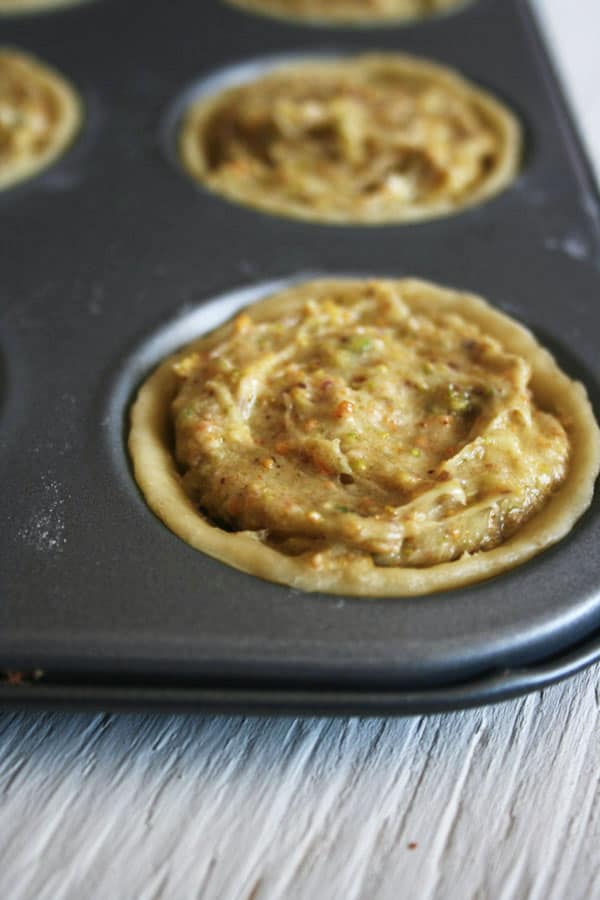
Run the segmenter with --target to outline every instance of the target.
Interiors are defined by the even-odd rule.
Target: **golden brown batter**
[[[134,409],[131,445],[137,477],[149,501],[170,526],[196,546],[257,574],[305,587],[343,593],[422,593],[486,577],[531,556],[566,532],[589,502],[599,459],[598,430],[582,387],[570,381],[524,329],[475,298],[446,291],[422,282],[339,282],[311,282],[252,307],[160,369],[142,390]],[[158,468],[149,469],[153,425],[166,428],[171,408],[178,476],[170,463],[166,471],[178,512],[173,519]],[[192,508],[200,531],[186,518]]]
[[[60,156],[71,142],[80,126],[81,112],[79,101],[71,86],[56,72],[28,55],[13,49],[0,49],[0,189],[8,187],[39,172]]]
[[[234,5],[255,12],[281,17],[317,23],[352,24],[382,24],[397,21],[424,18],[439,13],[451,10],[463,5],[466,0],[227,0]]]
[[[497,193],[511,181],[518,168],[521,138],[518,123],[505,107],[449,70],[405,55],[367,55],[352,59],[296,63],[281,67],[258,79],[227,90],[193,105],[186,115],[181,136],[181,158],[191,174],[209,188],[229,198],[272,213],[334,223],[382,223],[425,219],[454,212]]]

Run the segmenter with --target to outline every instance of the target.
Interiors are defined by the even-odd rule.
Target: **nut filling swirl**
[[[342,61],[295,63],[193,105],[185,118],[181,138],[182,159],[190,173],[213,190],[232,199],[277,214],[344,224],[417,220],[447,214],[497,193],[515,176],[520,154],[520,128],[511,113],[493,98],[445,68],[408,57],[381,54]]]
[[[173,403],[177,456],[186,492],[205,514],[228,529],[261,532],[261,539],[287,555],[307,555],[315,567],[339,564],[340,558],[368,556],[379,566],[430,566],[499,545],[540,509],[565,478],[569,461],[569,439],[558,418],[536,407],[529,388],[531,371],[527,361],[503,349],[499,342],[456,314],[436,310],[426,315],[412,311],[397,288],[385,283],[310,291],[300,309],[271,321],[254,321],[251,313],[244,312],[207,343],[174,364],[180,385]]]

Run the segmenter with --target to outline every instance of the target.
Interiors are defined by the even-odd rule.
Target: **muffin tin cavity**
[[[399,223],[421,221],[457,213],[502,191],[514,179],[520,164],[522,148],[521,125],[505,105],[454,71],[429,60],[397,53],[369,54],[353,56],[315,57],[273,64],[269,61],[253,64],[262,73],[248,78],[249,68],[223,74],[219,90],[214,79],[198,86],[180,120],[177,148],[184,168],[205,187],[229,199],[266,212],[309,221],[346,225]]]
[[[272,580],[323,592],[396,597],[430,593],[480,581],[523,562],[566,535],[589,504],[600,463],[600,433],[584,391],[562,372],[522,326],[477,297],[414,279],[396,281],[332,278],[310,281],[271,295],[163,363],[143,384],[132,410],[129,446],[138,482],[151,508],[189,544],[238,568]],[[180,475],[174,473],[175,458],[181,466],[185,497]]]

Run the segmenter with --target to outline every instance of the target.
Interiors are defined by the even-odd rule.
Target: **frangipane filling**
[[[433,307],[426,315],[411,310],[398,287],[384,282],[341,284],[314,298],[308,285],[304,305],[275,319],[254,320],[250,308],[174,365],[179,384],[172,406],[177,458],[186,491],[202,513],[227,530],[258,532],[264,542],[291,556],[306,555],[314,566],[330,566],[335,559],[369,557],[379,566],[427,567],[500,545],[543,506],[567,475],[570,448],[566,432],[557,417],[536,407],[528,386],[531,374],[529,362],[504,350],[500,343],[461,316]]]

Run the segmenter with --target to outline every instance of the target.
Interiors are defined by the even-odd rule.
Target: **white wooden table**
[[[0,900],[156,900],[301,898],[305,900],[402,900],[415,898],[571,900],[600,898],[600,667],[596,667],[567,683],[506,705],[464,713],[406,720],[291,720],[188,716],[0,714]],[[596,47],[600,31],[600,0],[539,0],[552,39],[560,40],[560,62],[600,172],[600,62]]]

